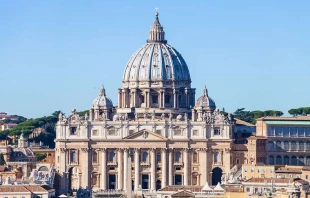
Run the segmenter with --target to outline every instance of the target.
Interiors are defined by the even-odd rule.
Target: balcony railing
[[[112,165],[116,166],[118,163],[115,161],[109,161],[108,160],[107,165],[114,166]]]

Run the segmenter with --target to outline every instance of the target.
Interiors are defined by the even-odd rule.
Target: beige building
[[[263,165],[257,165],[245,164],[243,165],[242,166],[242,178],[245,180],[252,178],[275,178],[275,166]]]
[[[266,138],[266,153],[265,151],[266,159],[266,164],[273,165],[291,165],[298,166],[310,165],[310,116],[300,116],[298,117],[264,117],[257,120],[256,129],[256,136]]]
[[[210,98],[206,87],[201,95],[195,102],[195,89],[191,87],[191,81],[189,69],[181,54],[168,44],[157,14],[154,23],[151,27],[147,43],[134,53],[125,67],[121,88],[118,93],[118,106],[114,107],[112,101],[107,97],[104,87],[94,101],[89,111],[85,116],[79,116],[75,109],[66,117],[60,114],[56,129],[56,148],[55,155],[56,167],[59,174],[60,189],[59,193],[66,193],[75,189],[94,190],[104,190],[111,189],[126,190],[126,182],[131,180],[132,190],[137,190],[140,185],[143,189],[154,191],[169,185],[203,185],[207,182],[215,186],[221,180],[222,176],[228,173],[234,165],[233,143],[232,130],[234,121],[230,115],[224,116],[216,107],[214,100]],[[128,164],[126,159],[131,156],[132,174],[128,177],[127,168]]]
[[[6,186],[0,186],[0,198],[32,198],[36,197],[45,198],[54,198],[55,196],[55,190],[45,185],[40,186],[38,185],[20,185],[16,186],[12,185],[8,185]]]

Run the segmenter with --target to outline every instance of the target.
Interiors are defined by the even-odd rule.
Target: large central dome
[[[165,39],[165,33],[162,26],[159,21],[157,11],[154,24],[150,27],[149,37],[146,44],[140,48],[132,55],[127,64],[124,73],[122,83],[122,88],[119,89],[118,96],[118,102],[117,113],[129,113],[134,114],[148,111],[155,112],[158,116],[162,113],[171,113],[175,116],[181,113],[191,113],[191,109],[195,104],[195,89],[191,88],[191,80],[189,71],[186,63],[179,52],[167,43]]]
[[[155,21],[150,30],[149,37],[146,44],[137,50],[131,57],[128,62],[124,72],[123,79],[123,88],[154,87],[190,87],[191,80],[189,71],[186,63],[181,55],[177,50],[167,43],[165,39],[165,33],[159,21],[158,16],[157,12]]]

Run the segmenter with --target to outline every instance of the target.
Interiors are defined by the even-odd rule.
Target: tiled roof
[[[37,185],[24,185],[22,186],[0,186],[0,192],[30,192],[47,192],[55,190],[46,185],[41,186]]]
[[[266,183],[264,182],[271,183],[289,183],[293,181],[292,179],[286,178],[251,178],[247,180],[244,182],[255,183]]]
[[[158,191],[174,191],[183,190],[187,190],[193,192],[200,192],[202,188],[202,186],[167,186],[163,188]]]
[[[271,121],[310,121],[310,116],[304,116],[288,117],[280,117],[272,116],[269,116],[265,117],[259,118],[256,120]]]
[[[31,193],[30,192],[25,186],[0,186],[0,192],[27,192]]]
[[[236,121],[236,125],[243,125],[253,127],[254,127],[256,126],[252,124],[236,118],[233,119]]]
[[[282,167],[274,171],[277,173],[301,173],[302,171],[302,169],[300,168],[286,168]]]
[[[177,192],[171,195],[171,197],[194,197],[194,194],[186,191],[184,189],[183,191]]]

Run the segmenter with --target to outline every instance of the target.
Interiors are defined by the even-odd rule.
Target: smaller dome
[[[198,107],[206,108],[215,109],[216,107],[214,100],[210,97],[208,96],[208,92],[206,86],[203,91],[203,95],[197,99],[196,104],[195,106]]]
[[[109,108],[113,108],[113,104],[111,99],[107,97],[105,92],[105,88],[102,86],[101,90],[100,88],[100,93],[95,99],[93,102],[93,107],[96,108],[96,107],[108,109]]]
[[[175,118],[178,120],[183,120],[183,116],[180,114]]]
[[[113,116],[113,121],[115,121],[119,120],[119,114],[118,116],[117,114]]]

